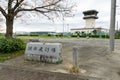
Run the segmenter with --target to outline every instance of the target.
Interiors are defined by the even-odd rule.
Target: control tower
[[[98,13],[98,11],[94,10],[87,10],[89,11],[84,11],[83,13],[84,15],[83,19],[86,20],[85,28],[94,28],[95,26],[95,19],[98,19],[97,15]]]

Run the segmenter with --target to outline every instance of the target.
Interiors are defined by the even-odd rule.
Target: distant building
[[[52,32],[48,31],[41,31],[37,32],[30,32],[30,35],[43,35],[54,34],[55,32],[50,31]]]
[[[109,33],[109,30],[104,28],[74,28],[76,29],[71,29],[72,34],[73,33],[77,32],[82,33],[93,33],[95,31],[105,33]]]
[[[22,31],[18,31],[13,34],[22,35],[29,35],[31,33],[29,32]]]
[[[95,20],[99,18],[97,17],[98,11],[94,10],[87,10],[89,11],[85,11],[83,12],[84,16],[83,19],[86,21],[85,26],[84,28],[75,28],[71,29],[71,32],[74,33],[79,32],[80,33],[84,33],[88,34],[89,33],[93,33],[95,30],[98,34],[98,32],[102,32],[104,35],[104,33],[108,33],[110,31],[107,29],[99,27],[97,29],[95,26]]]

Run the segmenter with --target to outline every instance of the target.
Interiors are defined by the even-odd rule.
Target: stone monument
[[[46,43],[34,42],[30,42],[32,43],[28,43],[25,51],[25,59],[28,60],[37,61],[49,63],[55,63],[63,61],[62,60],[62,54],[61,56],[62,50],[62,44],[60,43]]]

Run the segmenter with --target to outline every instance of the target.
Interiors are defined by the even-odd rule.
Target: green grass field
[[[47,39],[54,38],[60,38],[62,37],[50,36],[17,36],[17,38],[19,38],[23,40],[27,40],[31,38],[43,38]],[[69,37],[63,36],[65,37],[63,38],[71,38]]]
[[[21,39],[24,40],[32,38],[54,38],[50,36],[17,36]]]

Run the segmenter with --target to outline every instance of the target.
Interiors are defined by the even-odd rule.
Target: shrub
[[[15,36],[29,36],[29,34],[18,34]]]
[[[0,41],[0,52],[5,53],[11,53],[17,51],[24,50],[25,48],[25,44],[22,40],[18,39],[11,39],[1,38]]]
[[[78,34],[74,33],[70,36],[73,37],[77,37],[77,35]]]
[[[120,36],[115,36],[115,39],[120,39]]]
[[[105,38],[109,38],[109,35],[103,35],[100,37]]]
[[[83,35],[78,36],[84,38],[88,36],[84,34],[85,35]]]
[[[91,38],[99,38],[99,35],[90,35]]]
[[[40,36],[37,34],[30,34],[30,36]]]

